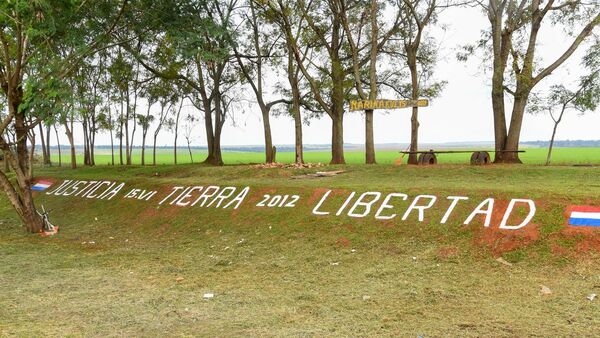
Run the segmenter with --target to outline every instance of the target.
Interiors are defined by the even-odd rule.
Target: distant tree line
[[[204,163],[222,166],[221,141],[225,122],[235,120],[235,111],[248,109],[248,101],[259,111],[263,125],[265,162],[275,162],[270,116],[289,116],[294,126],[296,163],[303,163],[303,125],[314,117],[325,116],[331,121],[331,164],[345,164],[343,122],[351,99],[369,100],[387,96],[410,99],[439,97],[447,83],[435,77],[439,46],[432,33],[449,7],[476,6],[489,18],[489,25],[473,45],[461,46],[460,61],[478,53],[491,74],[491,113],[494,118],[495,162],[519,163],[518,150],[525,112],[551,112],[557,126],[563,113],[573,108],[581,112],[594,110],[598,103],[600,45],[597,28],[600,24],[600,4],[596,1],[570,0],[134,0],[43,0],[33,1],[17,0],[0,2],[0,146],[6,167],[0,174],[0,185],[24,224],[34,233],[42,228],[29,187],[33,179],[32,159],[38,137],[44,164],[51,165],[52,140],[59,140],[59,129],[67,135],[71,168],[77,168],[75,144],[83,144],[84,165],[95,166],[96,137],[101,132],[110,135],[111,165],[131,165],[135,139],[142,144],[142,165],[156,164],[157,141],[162,132],[173,132],[174,164],[178,158],[178,142],[185,138],[190,153],[194,125],[202,125],[208,153]],[[550,74],[562,66],[583,45],[586,49],[583,64],[587,72],[573,88],[553,87],[551,94],[535,91]],[[569,45],[548,63],[537,56],[538,32],[549,26],[566,30]],[[365,163],[376,163],[373,110],[365,110]],[[418,151],[419,106],[411,109],[411,151]],[[194,113],[184,113],[183,106],[194,106]],[[411,154],[408,163],[417,164],[417,154]],[[74,140],[77,129],[83,136],[82,142]]]

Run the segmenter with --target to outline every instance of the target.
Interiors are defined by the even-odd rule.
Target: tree
[[[535,0],[490,0],[485,3],[479,0],[479,4],[484,10],[490,22],[490,30],[486,32],[479,46],[488,51],[492,65],[492,104],[494,120],[495,144],[495,163],[521,163],[518,155],[519,143],[523,119],[529,97],[535,87],[556,70],[563,65],[592,33],[600,23],[600,3],[595,1],[575,0],[549,0],[545,1]],[[536,58],[539,33],[543,26],[560,26],[573,36],[568,48],[546,66],[540,67],[541,61]],[[506,94],[510,95],[512,103],[508,128],[506,120]],[[464,53],[458,56],[463,59],[475,50],[476,46],[467,46]]]
[[[273,14],[277,16],[291,46],[296,61],[309,84],[313,95],[319,106],[332,120],[331,164],[345,164],[344,154],[343,129],[344,105],[349,87],[347,77],[353,69],[347,69],[347,56],[343,51],[347,51],[340,14],[341,8],[339,1],[333,0],[318,0],[307,3],[302,0],[293,5],[283,0],[268,2]],[[291,17],[296,10],[307,23],[307,32],[298,40],[294,39],[293,34],[294,29]],[[317,56],[309,58],[301,53],[300,42],[309,45],[316,51],[324,50],[326,55],[318,55],[322,57],[317,60]],[[317,74],[310,74],[305,63],[313,64],[317,70]]]
[[[379,87],[381,82],[378,78],[378,62],[381,61],[382,55],[388,53],[386,49],[391,37],[396,35],[403,23],[401,5],[394,16],[391,25],[387,26],[378,20],[386,9],[385,4],[374,0],[366,2],[342,0],[340,13],[344,29],[351,53],[351,64],[355,87],[359,98],[363,100],[375,100],[380,91]],[[366,152],[365,161],[368,165],[376,163],[374,143],[373,116],[373,109],[366,109],[365,114],[365,146]],[[368,63],[368,71],[363,71],[362,66]],[[365,41],[362,46],[361,41]]]
[[[185,99],[185,97],[183,97],[178,100],[180,101],[178,109],[174,112],[175,116],[172,125],[174,133],[174,163],[176,166],[177,162],[177,153],[178,137],[179,127],[180,117],[183,106]]]
[[[62,154],[60,140],[58,131],[56,126],[56,122],[55,121],[52,125],[53,128],[55,132],[56,142],[57,142],[58,158],[58,166],[61,167],[62,167]]]
[[[172,124],[172,119],[169,119],[170,114],[171,110],[178,100],[177,93],[173,90],[172,82],[163,80],[158,82],[156,87],[154,89],[156,90],[157,100],[160,106],[160,113],[155,120],[157,124],[154,132],[153,139],[153,165],[156,165],[156,148],[158,136],[160,132],[165,124],[168,126]]]
[[[145,97],[147,101],[147,109],[145,115],[139,114],[138,113],[137,120],[138,123],[142,129],[142,142],[141,161],[141,165],[145,165],[146,163],[145,159],[146,141],[148,131],[150,126],[155,118],[151,113],[151,109],[158,99],[156,95],[160,95],[154,91],[157,85],[154,81],[150,81],[142,93],[142,97]]]
[[[436,82],[432,80],[434,69],[437,62],[437,42],[427,34],[427,29],[436,24],[440,12],[446,8],[460,4],[454,0],[398,0],[397,5],[400,9],[400,26],[397,36],[405,56],[403,58],[410,74],[410,86],[401,86],[404,97],[417,100],[423,95],[429,98],[435,98],[440,94],[446,82]],[[408,160],[408,164],[418,164],[417,152],[418,148],[419,120],[418,116],[419,106],[413,106],[411,117],[411,133],[410,152]]]
[[[184,137],[185,137],[190,158],[190,162],[193,164],[194,163],[193,158],[191,147],[191,143],[193,142],[193,128],[195,124],[196,116],[195,118],[192,114],[188,114],[185,119],[184,132]]]
[[[547,112],[554,122],[552,133],[549,143],[546,161],[546,165],[551,164],[551,157],[555,138],[558,127],[566,111],[576,111],[581,114],[595,111],[600,104],[600,43],[596,43],[589,51],[584,60],[584,64],[587,68],[591,68],[591,72],[580,78],[577,88],[574,90],[568,89],[564,84],[553,85],[546,97],[538,97],[535,94],[529,108],[530,112],[534,113]]]
[[[319,108],[327,114],[332,120],[332,164],[344,164],[343,120],[345,100],[349,97],[353,82],[350,77],[355,73],[355,68],[350,61],[352,57],[348,44],[344,27],[344,12],[356,4],[351,5],[341,0],[315,0],[308,3],[302,0],[293,5],[283,0],[267,2],[270,9],[279,22],[289,41],[296,61],[310,88],[314,99],[318,104]],[[298,13],[307,24],[307,31],[298,39],[294,38],[293,13]],[[376,49],[380,50],[392,36],[388,35],[381,38],[378,43]],[[366,56],[358,64],[359,68],[368,63],[370,58]],[[301,43],[311,48],[304,51],[300,48]],[[313,66],[314,71],[312,75],[308,68],[307,63]],[[316,52],[309,57],[306,53]]]
[[[143,67],[156,76],[169,81],[179,81],[190,87],[192,91],[193,104],[203,112],[208,146],[208,155],[204,163],[222,166],[221,145],[221,136],[226,114],[223,104],[223,98],[232,87],[237,84],[239,79],[232,64],[234,60],[231,50],[233,39],[231,35],[233,15],[238,0],[189,0],[185,1],[161,0],[149,2],[141,2],[129,21],[128,30],[124,34],[135,36],[142,46],[139,51],[127,48]]]
[[[264,97],[264,69],[268,61],[273,59],[271,54],[276,47],[281,36],[274,27],[265,24],[259,17],[260,13],[258,13],[253,0],[248,0],[249,11],[244,10],[241,14],[244,19],[244,24],[239,34],[243,49],[239,50],[234,47],[235,56],[244,79],[250,86],[255,95],[257,102],[262,114],[263,128],[265,147],[265,159],[266,163],[271,163],[275,161],[273,147],[270,119],[271,109],[277,104],[287,103],[285,99],[279,99],[267,102]],[[243,31],[250,32],[243,35]]]
[[[65,135],[67,136],[70,146],[70,150],[71,168],[76,170],[77,166],[76,153],[76,149],[74,137],[74,125],[76,117],[75,116],[75,108],[71,105],[64,105],[61,116],[61,121],[62,125],[65,129]]]
[[[28,231],[37,232],[43,228],[42,218],[37,214],[30,187],[33,182],[33,169],[30,155],[28,144],[31,140],[31,133],[44,118],[44,114],[53,114],[56,101],[62,81],[74,70],[84,57],[92,54],[106,42],[106,37],[114,29],[124,10],[125,3],[118,5],[115,1],[105,0],[91,2],[85,1],[40,1],[0,1],[0,78],[0,87],[8,106],[8,113],[0,123],[0,147],[15,174],[15,180],[9,180],[5,174],[0,171],[0,184],[8,199]],[[12,126],[16,132],[14,142],[5,137],[5,131]]]
[[[301,108],[303,107],[311,111],[316,115],[320,113],[314,109],[315,103],[309,101],[306,96],[310,93],[310,89],[304,94],[302,94],[303,76],[299,64],[295,61],[294,50],[295,42],[306,32],[305,21],[303,16],[289,12],[287,21],[282,20],[282,13],[278,13],[273,5],[260,0],[252,0],[257,9],[260,9],[262,19],[266,22],[273,23],[278,27],[280,31],[286,32],[286,23],[290,25],[293,29],[290,34],[282,34],[285,42],[279,49],[281,53],[287,55],[287,62],[283,70],[286,74],[289,89],[279,86],[279,90],[284,97],[288,97],[287,106],[277,106],[280,108],[275,110],[275,114],[285,114],[291,116],[294,121],[295,143],[295,163],[304,163],[303,150],[303,132],[302,128],[303,122]],[[304,57],[303,62],[307,60],[309,46],[305,46],[303,53]],[[281,108],[285,107],[285,111]]]
[[[95,165],[95,141],[97,132],[99,128],[97,110],[101,100],[100,93],[102,89],[102,81],[105,70],[105,58],[101,56],[98,58],[90,58],[84,61],[79,68],[74,79],[74,88],[77,92],[75,102],[79,108],[77,116],[81,123],[83,135],[84,155],[84,165],[91,166]]]

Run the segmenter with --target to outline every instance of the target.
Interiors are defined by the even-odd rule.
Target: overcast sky
[[[432,101],[429,107],[420,109],[420,142],[428,143],[490,141],[494,140],[491,107],[489,77],[483,70],[481,59],[473,58],[467,63],[457,61],[455,56],[457,46],[475,42],[480,36],[481,30],[488,27],[489,23],[481,11],[475,8],[449,9],[441,15],[441,20],[447,27],[445,32],[438,30],[434,35],[440,43],[440,61],[437,68],[437,79],[449,81],[440,98]],[[228,123],[224,126],[222,145],[263,145],[261,112],[257,109],[236,112],[235,127]],[[407,143],[410,139],[410,109],[375,111],[375,143]],[[566,115],[557,133],[557,139],[600,139],[600,111],[582,116],[572,113]],[[559,30],[545,29],[540,32],[538,54],[544,61],[540,65],[547,65],[565,50],[572,39]],[[548,115],[533,116],[527,114],[523,124],[522,141],[545,140],[549,138],[553,122]],[[331,137],[331,121],[326,115],[304,127],[304,144],[329,144]],[[579,61],[584,48],[559,70],[542,82],[542,88],[557,83],[573,84],[582,71]],[[344,129],[344,139],[346,143],[364,143],[364,116],[358,112],[345,114]],[[275,144],[294,144],[293,119],[272,117],[273,140]],[[206,145],[206,138],[201,120],[194,129],[194,145]],[[172,133],[162,131],[158,145],[172,145]],[[97,145],[109,144],[109,136],[102,134],[97,137]],[[141,132],[137,132],[135,144],[141,143]],[[185,144],[184,138],[180,137],[180,147]],[[254,99],[250,91],[247,98]],[[183,110],[192,110],[191,106]],[[61,143],[66,143],[64,136]]]

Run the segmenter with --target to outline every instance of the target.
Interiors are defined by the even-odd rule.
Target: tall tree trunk
[[[131,165],[130,143],[129,134],[129,125],[130,109],[130,105],[129,90],[127,90],[126,101],[126,109],[125,122],[124,120],[125,125],[126,153],[126,163],[127,165]]]
[[[187,145],[188,150],[190,157],[190,162],[193,164],[194,163],[193,159],[192,152],[189,139],[188,138]]]
[[[114,166],[115,164],[115,157],[114,144],[114,140],[113,131],[111,127],[110,131],[110,135],[111,151],[111,165]]]
[[[416,48],[409,46],[407,49],[407,60],[411,77],[411,89],[412,87],[411,96],[411,100],[418,100],[420,94],[420,90],[419,86],[416,53]],[[419,127],[418,114],[419,110],[417,106],[412,107],[411,122],[411,133],[410,152],[408,160],[408,164],[418,164],[418,154],[412,152],[418,152],[418,131]]]
[[[46,125],[46,151],[48,158],[48,162],[46,163],[48,166],[52,166],[51,151],[51,137],[50,139],[51,133],[51,127],[48,123],[48,125]],[[42,136],[41,134],[41,138],[44,138],[43,134]]]
[[[58,155],[59,167],[62,167],[62,154],[60,142],[58,131],[56,127],[56,124],[53,124],[53,127],[55,132],[57,143],[58,151]]]
[[[72,127],[70,128],[68,124],[65,120],[64,125],[65,129],[65,133],[67,136],[70,146],[71,162],[71,166],[72,170],[77,168],[75,147]]]
[[[84,163],[85,167],[90,165],[89,150],[89,141],[88,128],[87,117],[84,117],[82,124],[83,137],[84,143],[84,151],[83,149],[84,157]]]
[[[331,164],[345,164],[344,152],[343,129],[343,114],[338,115],[334,115],[332,118],[332,155]]]
[[[96,123],[95,119],[91,121],[90,136],[89,148],[90,154],[90,164],[91,166],[95,166],[95,139],[97,130],[96,129]]]
[[[369,95],[369,99],[373,100],[377,99],[378,90],[377,86],[377,57],[379,52],[377,46],[378,37],[379,33],[377,9],[378,5],[376,0],[371,0],[370,11],[371,40],[369,72],[369,84],[370,88]],[[376,164],[376,158],[374,142],[374,114],[373,110],[365,110],[365,160],[366,164]]]
[[[134,101],[132,109],[133,129],[131,135],[131,140],[129,148],[129,161],[131,165],[132,163],[132,156],[134,143],[134,139],[137,127],[137,113],[136,115],[137,107],[137,103],[138,95],[137,84],[134,88]],[[136,75],[136,80],[137,82],[137,77],[138,75]],[[139,68],[139,62],[138,64],[138,70]],[[135,73],[139,74],[139,71]]]
[[[211,106],[204,104],[205,110],[204,118],[205,122],[205,129],[207,140],[207,148],[208,152],[207,157],[203,162],[209,164],[214,164],[216,161],[215,156],[215,140],[213,128],[212,117]]]
[[[222,159],[221,146],[221,137],[222,129],[224,122],[222,119],[222,111],[221,94],[217,88],[214,100],[215,110],[215,128],[213,144],[213,158],[211,164],[220,166],[224,164]],[[216,80],[215,83],[219,83]]]
[[[142,142],[141,159],[141,165],[144,166],[145,164],[145,158],[146,142],[147,132],[147,128],[143,128],[142,132],[143,134]]]
[[[49,162],[45,139],[43,135],[44,135],[42,124],[43,123],[39,123],[38,126],[39,131],[41,138],[42,153],[43,163],[45,165]]]
[[[332,105],[331,109],[332,129],[332,145],[331,149],[332,153],[332,158],[330,164],[345,164],[344,151],[343,128],[344,102],[344,82],[345,76],[342,64],[339,60],[332,60]]]
[[[275,159],[274,158],[273,150],[272,135],[270,123],[270,116],[269,111],[266,106],[262,106],[261,109],[262,115],[265,145],[265,157],[266,163],[273,163]]]
[[[287,42],[288,60],[287,68],[288,72],[288,82],[289,82],[292,94],[292,101],[291,110],[294,121],[295,139],[295,163],[304,163],[303,152],[303,139],[302,120],[300,106],[299,72],[300,70],[294,63],[294,59],[292,47],[289,41]]]
[[[120,117],[119,126],[120,126],[118,135],[119,139],[119,157],[120,165],[124,165],[123,156],[123,135],[124,117],[123,100],[121,97],[120,104]]]
[[[557,128],[560,122],[560,120],[556,121],[555,121],[552,134],[550,139],[549,144],[546,162],[545,164],[546,166],[550,165],[551,161],[551,157]]]
[[[511,116],[511,121],[506,141],[505,150],[504,154],[502,156],[503,162],[510,163],[522,163],[519,157],[519,152],[518,154],[520,137],[524,115],[529,93],[526,93],[521,96],[516,96],[513,104],[513,108]]]
[[[373,110],[365,110],[365,133],[366,137],[365,141],[365,156],[366,164],[376,164],[374,141],[373,118]]]
[[[157,165],[156,164],[156,145],[158,133],[156,131],[154,135],[153,152],[153,166]]]
[[[177,150],[178,132],[179,128],[180,114],[183,106],[183,102],[184,100],[182,99],[176,115],[175,125],[174,142],[174,164],[177,165]]]

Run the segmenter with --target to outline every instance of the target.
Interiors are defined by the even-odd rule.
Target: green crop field
[[[562,165],[575,164],[600,164],[600,148],[554,148],[552,164]],[[240,152],[224,151],[223,155],[224,163],[229,164],[259,163],[264,162],[264,154],[259,152]],[[546,162],[547,149],[541,148],[525,148],[525,153],[521,154],[521,159],[525,164],[540,165]],[[462,154],[439,154],[438,159],[439,163],[457,164],[468,163],[471,155],[469,152]],[[306,162],[321,163],[328,163],[331,156],[329,152],[323,151],[306,151],[305,156]],[[379,164],[392,164],[401,159],[401,155],[396,151],[377,151],[377,159]],[[163,149],[157,149],[157,156],[156,163],[160,165],[173,164],[173,150]],[[358,151],[346,151],[345,157],[348,164],[359,164],[364,163],[364,152]],[[105,165],[113,162],[109,151],[103,149],[95,155],[97,165]],[[277,157],[278,162],[289,163],[294,162],[294,152],[278,152]],[[188,151],[181,149],[178,153],[178,163],[191,163]],[[193,162],[201,162],[207,154],[202,151],[193,151]],[[141,153],[140,149],[134,149],[132,159],[133,164],[141,164]],[[151,151],[146,151],[146,163],[152,163]],[[65,162],[70,160],[64,152],[61,160]],[[55,152],[52,157],[54,162],[58,162],[58,156]],[[115,155],[115,163],[119,163],[118,151]],[[77,157],[80,164],[84,161],[81,155]],[[407,162],[405,157],[403,163]]]

